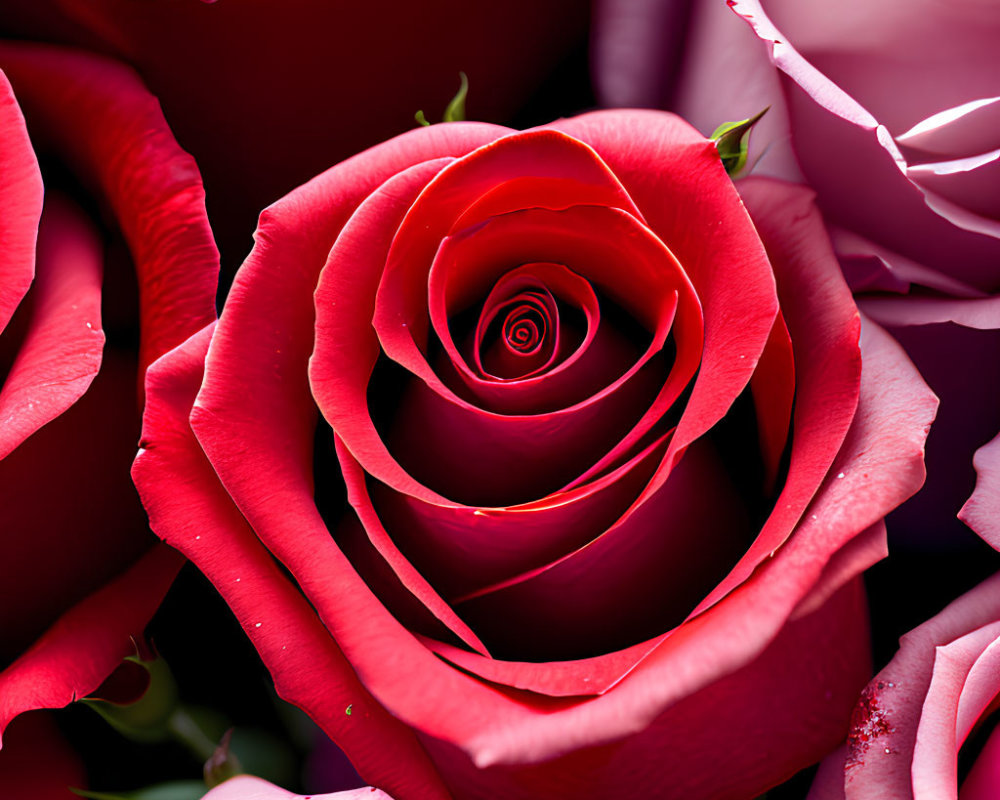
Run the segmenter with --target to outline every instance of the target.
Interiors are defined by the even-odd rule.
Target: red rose
[[[1000,575],[996,575],[956,600],[937,615],[902,637],[898,654],[866,687],[853,715],[847,746],[825,760],[809,795],[810,800],[898,798],[915,800],[947,798],[966,800],[990,800],[1000,794],[1000,732],[996,727],[995,711],[1000,690]],[[959,776],[959,756],[967,764]]]
[[[128,473],[139,431],[141,405],[137,402],[146,365],[213,319],[218,259],[204,210],[199,174],[190,156],[177,147],[153,98],[129,69],[103,58],[51,47],[0,44],[0,733],[20,713],[38,708],[57,708],[95,690],[124,657],[136,652],[132,636],[139,636],[182,562],[177,554],[158,544],[150,532]],[[17,742],[17,730],[40,730],[35,722],[15,727],[10,751],[0,758],[0,770],[26,748]],[[69,196],[87,197],[88,209]]]
[[[654,111],[589,114],[523,133],[481,124],[440,125],[407,133],[331,169],[263,212],[255,248],[240,271],[220,321],[160,360],[148,373],[143,447],[133,472],[155,531],[190,556],[224,595],[259,650],[283,696],[305,709],[344,748],[366,780],[397,797],[609,797],[626,787],[645,796],[750,797],[820,757],[842,738],[851,705],[869,673],[864,603],[857,574],[884,554],[883,516],[923,480],[922,445],[936,402],[892,340],[859,318],[807,192],[775,181],[744,182],[742,203],[712,144],[676,117]]]

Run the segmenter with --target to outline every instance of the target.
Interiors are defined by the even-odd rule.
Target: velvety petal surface
[[[995,629],[1000,612],[1000,575],[993,576],[955,601],[936,616],[903,636],[896,656],[867,686],[852,718],[847,750],[831,755],[821,771],[822,780],[810,794],[810,800],[816,800],[835,790],[837,771],[848,800],[861,800],[888,796],[906,798],[918,796],[918,774],[921,792],[930,790],[930,783],[950,776],[947,787],[937,783],[938,796],[954,796],[958,788],[954,777],[956,746],[968,732],[974,713],[963,719],[959,709],[965,679],[977,657],[996,639]],[[930,763],[917,765],[915,749],[919,747]],[[931,706],[927,726],[922,719],[930,702]],[[928,693],[936,681],[935,698]],[[950,698],[951,711],[944,709]]]
[[[105,338],[101,326],[101,283],[103,272],[104,249],[97,231],[84,213],[67,198],[51,194],[47,200],[38,233],[39,241],[36,273],[23,320],[19,316],[4,335],[20,335],[13,362],[0,389],[0,458],[4,457],[42,426],[61,414],[82,396],[99,370]]]
[[[896,124],[891,115],[902,107],[896,95],[927,85],[927,81],[891,76],[892,64],[884,60],[883,46],[905,46],[909,32],[938,17],[934,14],[914,14],[895,4],[884,13],[862,14],[859,6],[832,26],[802,25],[803,16],[786,2],[774,6],[783,18],[797,19],[796,34],[782,33],[780,18],[771,19],[759,0],[738,0],[732,7],[769,47],[770,60],[789,77],[787,97],[791,125],[797,142],[797,155],[808,182],[822,188],[820,205],[831,220],[975,286],[996,289],[995,263],[1000,255],[1000,224],[922,187],[906,176],[907,161],[891,134],[902,133],[928,113],[955,105],[954,99],[942,99],[942,104]],[[861,41],[867,43],[879,27],[862,21],[869,17],[890,28],[905,13],[903,36],[895,29],[876,48],[861,49],[879,62],[876,69],[857,56],[857,49],[828,60],[820,43],[813,49],[808,37],[825,36],[827,30],[864,25]],[[968,87],[996,70],[967,70],[965,54],[951,61],[934,59],[934,65],[954,64],[967,75],[952,84],[934,77],[932,84],[948,92],[951,85]],[[984,20],[983,30],[971,35],[974,43],[998,22],[983,6],[973,3],[963,7],[953,22],[964,27],[978,13]],[[893,85],[891,101],[872,105],[871,91],[886,91]],[[988,91],[963,98],[968,101],[998,94]],[[919,46],[898,63],[912,63]],[[918,91],[910,96],[923,103],[928,97]],[[830,152],[841,154],[839,158],[828,158]],[[953,44],[959,37],[945,36]],[[843,72],[853,72],[853,80]]]
[[[215,318],[214,302],[218,270],[218,254],[206,215],[202,182],[195,161],[177,145],[157,102],[131,69],[94,54],[43,45],[6,43],[0,46],[0,62],[32,123],[32,130],[39,147],[54,149],[91,187],[98,188],[112,211],[128,243],[138,277],[142,326],[140,362],[143,367]]]
[[[0,673],[0,734],[17,714],[40,708],[60,708],[93,692],[126,656],[132,655],[147,623],[158,606],[183,562],[177,553],[164,546],[157,546],[125,573],[68,611],[25,653]]]
[[[403,796],[412,793],[435,798],[446,796],[437,776],[411,732],[391,717],[362,687],[335,642],[306,601],[261,544],[222,487],[195,438],[187,421],[201,382],[205,356],[213,330],[210,326],[158,361],[147,375],[147,408],[144,420],[143,446],[132,471],[156,532],[195,561],[228,603],[274,677],[278,694],[307,712],[345,750],[362,776]]]
[[[976,452],[973,462],[978,476],[975,491],[960,511],[959,517],[995,548],[1000,550],[1000,439],[995,439]]]
[[[689,443],[705,432],[721,418],[748,381],[766,343],[777,312],[774,279],[758,238],[735,194],[735,188],[722,167],[714,145],[677,117],[653,111],[593,112],[552,124],[596,148],[639,208],[651,230],[659,236],[683,266],[700,299],[705,320],[703,360],[683,416],[664,459],[664,467],[646,489],[640,501],[654,492],[666,479],[671,465]]]
[[[372,787],[368,787],[331,793],[305,796],[286,791],[262,779],[248,775],[239,775],[220,784],[207,793],[201,800],[393,800],[388,794]]]
[[[0,331],[2,331],[30,285],[34,272],[35,244],[39,219],[42,208],[42,182],[37,160],[27,133],[23,116],[7,78],[0,71],[0,129],[3,133],[0,145],[0,202],[4,210],[0,223],[0,239],[4,246],[3,256],[0,260]]]

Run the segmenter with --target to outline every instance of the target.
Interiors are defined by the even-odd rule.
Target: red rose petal
[[[477,652],[486,654],[486,648],[475,634],[452,610],[428,582],[426,574],[414,569],[399,550],[398,543],[386,531],[379,517],[372,508],[363,471],[338,437],[336,443],[338,457],[344,473],[344,479],[348,489],[348,498],[358,514],[365,532],[380,556],[384,559],[406,589],[460,640]]]
[[[440,741],[424,736],[425,745],[449,777],[457,795],[473,797],[503,797],[512,800],[590,800],[623,796],[623,785],[636,797],[664,796],[664,786],[670,787],[668,797],[754,798],[830,750],[842,736],[853,701],[870,671],[865,601],[859,580],[854,582],[829,600],[818,612],[782,628],[780,634],[763,653],[705,688],[663,708],[652,691],[646,697],[660,710],[635,728],[627,740],[618,741],[601,726],[614,713],[619,723],[628,721],[632,703],[620,704],[616,698],[632,677],[626,677],[613,691],[561,713],[536,718],[526,737],[535,740],[535,728],[558,721],[561,738],[554,760],[542,761],[540,752],[524,749],[516,762],[484,742],[471,757]],[[496,741],[496,731],[490,730],[482,737]],[[810,726],[800,725],[803,718],[810,719]]]
[[[125,657],[135,653],[135,639],[140,637],[183,562],[177,553],[163,546],[156,546],[125,573],[69,610],[26,652],[0,674],[0,734],[15,716],[26,711],[42,708],[60,708],[94,691]]]
[[[556,122],[547,127],[560,129],[595,147],[641,210],[650,229],[668,246],[685,269],[701,303],[705,322],[704,355],[694,387],[661,470],[647,488],[640,502],[655,492],[668,478],[670,468],[686,447],[722,418],[750,379],[773,326],[778,307],[773,275],[759,238],[736,195],[735,188],[722,167],[715,146],[679,118],[659,111],[595,112]]]
[[[46,202],[39,233],[37,274],[27,301],[33,304],[22,324],[26,329],[17,349],[17,355],[0,392],[0,458],[4,457],[34,432],[69,408],[87,390],[100,367],[105,337],[101,329],[101,287],[104,253],[99,235],[84,213],[66,198],[50,195]]]
[[[42,45],[5,43],[0,48],[0,63],[11,81],[40,141],[52,145],[84,178],[101,188],[129,244],[139,282],[142,323],[140,363],[142,368],[216,317],[214,305],[219,259],[205,210],[201,178],[194,160],[177,145],[155,99],[131,69],[94,54]]]
[[[535,760],[593,742],[596,730],[609,740],[646,729],[658,711],[692,695],[753,659],[779,632],[788,619],[816,587],[830,556],[852,541],[918,488],[923,478],[922,445],[937,402],[896,343],[876,326],[865,326],[861,340],[864,367],[858,413],[830,474],[808,513],[791,538],[748,581],[710,609],[682,624],[608,693],[579,708],[566,709],[559,715],[534,717],[530,725],[497,723],[463,746],[481,765]],[[386,685],[372,690],[387,703],[398,697],[397,713],[406,714],[418,704]],[[843,621],[854,631],[862,615]],[[413,719],[426,719],[427,709],[422,707]],[[842,737],[841,726],[831,736]]]
[[[575,386],[577,382],[563,375],[588,352],[600,327],[600,307],[592,286],[584,279],[561,264],[529,263],[510,271],[496,282],[486,297],[470,343],[473,358],[463,356],[453,340],[448,319],[458,312],[445,310],[457,306],[459,301],[448,296],[447,277],[455,274],[455,270],[437,271],[432,267],[429,278],[429,305],[432,324],[450,360],[449,364],[479,404],[492,411],[509,414],[530,412],[530,408],[509,407],[505,402],[530,396],[532,391],[518,391],[527,387],[544,386],[547,393],[557,395],[547,404],[553,408],[571,405],[575,401],[561,398],[556,388],[568,389],[562,385]],[[548,294],[553,303],[551,352],[546,360],[515,378],[498,382],[496,376],[487,374],[482,365],[483,336],[499,307],[495,305],[512,291],[514,287],[535,288]],[[563,330],[564,321],[559,316],[560,303],[578,312],[584,322],[585,332]],[[462,391],[442,368],[443,358],[433,365],[435,372],[452,391],[461,396]],[[445,241],[435,260],[437,265],[448,245]]]
[[[748,531],[746,512],[718,457],[707,441],[691,445],[660,490],[586,545],[550,565],[461,602],[456,608],[498,655],[532,661],[564,660],[611,652],[664,633],[679,623],[743,552]]]
[[[579,205],[560,212],[534,208],[494,218],[469,236],[495,263],[486,283],[492,283],[504,265],[526,263],[533,253],[540,261],[566,264],[643,325],[652,336],[644,352],[634,360],[624,347],[626,360],[596,366],[611,379],[597,393],[568,408],[522,416],[496,415],[454,396],[424,360],[407,365],[421,379],[410,382],[394,416],[388,447],[401,466],[420,482],[454,501],[490,506],[512,505],[540,498],[566,484],[603,457],[623,451],[660,419],[644,412],[658,396],[658,406],[668,407],[679,396],[692,376],[700,356],[700,319],[694,294],[679,265],[659,241],[630,216],[617,209]],[[668,379],[663,372],[672,365],[654,361],[671,331],[675,310],[679,318],[674,333],[678,353]],[[630,286],[622,285],[620,260],[629,262]],[[366,470],[393,486],[393,479],[366,463]],[[629,293],[644,299],[629,302]],[[542,436],[546,447],[537,447]]]
[[[781,460],[791,433],[792,413],[796,389],[794,351],[790,334],[780,311],[750,383],[756,413],[761,456],[765,472],[763,490],[767,496],[774,491]]]
[[[132,471],[156,532],[193,559],[225,598],[274,677],[278,694],[307,711],[344,750],[360,773],[401,796],[444,798],[448,795],[411,732],[395,720],[368,695],[310,605],[282,573],[226,493],[194,437],[187,420],[202,378],[203,361],[212,332],[210,326],[155,363],[147,375],[147,402],[142,448]]]
[[[812,201],[812,192],[782,182],[764,179],[752,179],[741,183],[741,192],[768,251],[777,279],[781,305],[795,354],[795,411],[793,419],[791,456],[787,480],[763,529],[727,578],[697,608],[699,613],[748,577],[754,569],[787,539],[839,452],[856,408],[863,365],[858,347],[858,313],[826,237],[821,218]]]
[[[312,485],[312,454],[316,408],[307,384],[308,359],[313,346],[314,292],[320,272],[333,243],[344,224],[368,192],[399,171],[429,159],[464,153],[502,134],[505,129],[479,124],[459,124],[406,134],[330,169],[262,213],[257,245],[236,278],[208,356],[203,394],[195,409],[195,430],[199,414],[207,418],[199,437],[240,507],[250,515],[278,516],[274,487],[283,487],[296,494],[298,485]],[[229,446],[239,440],[254,451],[253,458],[227,456]],[[254,464],[269,463],[277,473],[264,476]],[[263,480],[269,487],[262,495],[257,484]],[[275,418],[286,422],[280,429],[271,423]]]
[[[499,216],[470,232],[445,238],[429,273],[429,304],[432,323],[441,338],[447,308],[466,306],[488,294],[506,276],[519,275],[524,267],[511,270],[511,266],[541,260],[563,265],[564,277],[557,270],[529,270],[531,274],[587,302],[597,289],[606,300],[613,300],[629,317],[627,321],[636,327],[636,339],[666,330],[664,315],[666,301],[674,290],[680,294],[682,306],[675,336],[681,347],[700,350],[700,334],[687,330],[700,322],[696,298],[681,268],[659,241],[630,216],[614,210],[582,206],[556,213],[533,209]],[[484,410],[501,414],[538,416],[577,405],[600,391],[616,391],[620,378],[638,359],[643,363],[656,351],[656,344],[635,346],[611,324],[590,329],[576,354],[559,367],[529,380],[506,383],[477,380],[457,363],[457,370],[472,393],[469,405],[481,405]],[[445,396],[451,396],[446,377],[423,366],[416,373]],[[458,354],[446,338],[441,340],[454,363]],[[622,263],[629,263],[629,286],[622,281]],[[598,324],[601,317],[596,307],[586,316]],[[586,438],[596,444],[598,440],[593,433]]]
[[[25,127],[25,122],[10,85],[4,75],[0,71],[0,128],[4,133],[0,143],[0,239],[4,243],[4,251],[0,263],[0,332],[4,329],[28,288],[34,275],[35,243],[39,218],[41,214],[43,186],[37,161]]]
[[[386,355],[416,374],[424,360],[429,321],[426,308],[427,274],[441,241],[450,234],[476,225],[494,216],[526,208],[562,209],[585,204],[611,206],[641,217],[616,178],[592,149],[556,131],[536,131],[505,137],[482,148],[448,167],[429,184],[407,214],[395,237],[382,275],[374,323]]]
[[[670,436],[666,434],[632,457],[629,461],[585,486],[524,505],[502,508],[454,507],[425,502],[374,482],[370,497],[355,490],[351,497],[359,514],[377,513],[398,547],[431,582],[450,600],[484,591],[488,586],[542,567],[564,553],[584,546],[617,520],[649,480]],[[360,476],[353,476],[349,483],[359,487]]]

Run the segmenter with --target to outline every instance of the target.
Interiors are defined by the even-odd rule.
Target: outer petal
[[[36,636],[65,608],[71,608],[39,641],[4,672],[2,723],[21,711],[42,706],[60,706],[95,688],[128,652],[128,634],[139,634],[159,603],[178,565],[177,556],[157,547],[103,589],[95,590],[150,548],[144,515],[126,474],[130,454],[115,468],[121,438],[131,439],[130,420],[138,426],[134,395],[136,371],[133,359],[109,352],[98,378],[84,395],[100,359],[100,253],[95,253],[94,236],[69,212],[48,213],[42,227],[53,227],[53,247],[47,249],[44,229],[33,314],[4,393],[34,428],[58,416],[2,461],[4,493],[40,490],[43,469],[46,492],[60,491],[59,502],[9,504],[5,521],[11,534],[4,543],[5,588],[13,590],[41,575],[31,595],[32,607],[12,607],[17,624],[4,626],[4,661]],[[41,150],[56,149],[85,186],[97,189],[122,227],[139,274],[145,359],[213,318],[217,257],[206,216],[200,178],[192,159],[177,146],[153,98],[131,72],[102,58],[55,48],[14,44],[0,46],[0,61],[16,86]],[[63,546],[39,556],[54,538]],[[48,261],[59,274],[48,275]]]
[[[218,269],[218,254],[206,216],[201,178],[193,159],[177,145],[155,99],[131,70],[101,57],[61,48],[6,43],[0,46],[0,62],[16,89],[41,145],[55,148],[85,180],[100,187],[124,233],[134,260],[139,283],[142,324],[140,363],[142,368],[216,317],[214,303]]]
[[[282,789],[259,778],[247,775],[240,775],[226,781],[205,794],[202,800],[393,800],[389,795],[373,787],[366,787],[327,794],[303,796]]]
[[[0,735],[13,717],[25,711],[41,708],[60,708],[94,691],[125,657],[135,653],[135,643],[172,582],[183,561],[177,553],[163,546],[158,546],[116,580],[92,595],[61,617],[35,645],[0,674]]]
[[[455,796],[477,800],[501,797],[517,800],[621,797],[742,799],[759,795],[832,747],[846,724],[849,706],[869,670],[866,653],[865,604],[858,580],[854,581],[813,614],[785,626],[778,638],[754,660],[701,690],[684,697],[640,724],[630,738],[600,746],[586,746],[585,739],[599,736],[608,719],[595,707],[598,702],[617,707],[616,714],[628,718],[637,710],[629,701],[619,704],[616,698],[631,677],[595,703],[577,708],[570,719],[563,720],[564,756],[535,765],[529,753],[522,753],[522,762],[473,766],[463,754],[439,742],[427,742],[432,755],[444,765]],[[647,683],[635,699],[661,709],[654,683]],[[804,716],[813,723],[806,729],[801,725]],[[719,754],[725,753],[725,768],[720,767]]]
[[[822,783],[810,795],[810,800],[820,800],[827,784],[837,784],[833,776],[839,771],[848,800],[868,800],[885,797],[914,798],[918,773],[923,773],[922,782],[936,774],[935,768],[915,767],[914,758],[919,736],[924,737],[925,752],[940,765],[955,758],[955,744],[967,734],[971,724],[955,703],[935,732],[921,722],[926,702],[940,705],[942,693],[955,693],[969,669],[968,665],[956,671],[943,663],[963,649],[962,640],[972,631],[995,629],[1000,615],[1000,577],[998,573],[952,603],[937,615],[901,638],[899,651],[888,665],[870,682],[854,715],[847,750],[832,754],[821,770]],[[934,679],[945,682],[936,691],[938,701],[929,700],[929,690]],[[941,647],[957,641],[958,645],[948,653]],[[987,643],[996,640],[995,632],[985,638]],[[937,664],[938,653],[943,654],[942,665]],[[930,716],[940,715],[939,710],[932,709]],[[942,674],[935,676],[939,665]],[[938,738],[928,741],[932,734]]]
[[[590,113],[552,124],[594,147],[628,191],[652,229],[670,249],[687,272],[702,304],[705,323],[703,360],[689,400],[660,470],[636,503],[641,503],[666,481],[670,468],[686,446],[707,431],[723,416],[749,380],[766,343],[778,311],[773,276],[758,237],[738,201],[734,187],[721,166],[715,146],[677,117],[659,112],[621,111]]]
[[[158,361],[147,375],[148,402],[144,423],[143,447],[132,470],[155,531],[194,560],[228,602],[274,677],[278,694],[307,711],[344,748],[361,774],[403,796],[447,797],[414,734],[388,715],[361,686],[348,663],[305,599],[280,571],[225,492],[194,437],[187,420],[202,378],[203,362],[213,330],[210,326]]]
[[[999,621],[984,626],[936,648],[933,676],[925,698],[913,752],[911,775],[915,800],[958,799],[958,751],[972,728],[996,696],[999,688],[997,684],[1000,625]]]
[[[758,0],[737,0],[731,7],[748,22],[760,38],[769,45],[771,61],[791,79],[787,94],[791,121],[803,170],[810,183],[822,187],[821,205],[832,220],[925,262],[982,289],[995,285],[995,265],[1000,257],[1000,222],[975,214],[924,188],[906,174],[908,164],[886,128],[886,120],[878,118],[854,98],[864,94],[865,83],[874,83],[871,74],[852,82],[853,97],[796,50],[789,38],[774,25]],[[792,22],[793,6],[787,4],[778,10]],[[901,19],[912,21],[922,16],[908,11]],[[919,121],[918,116],[903,123],[902,128]],[[918,85],[908,78],[901,85]],[[898,36],[886,36],[886,41],[899,40]],[[829,158],[831,152],[841,154],[840,158]]]
[[[104,252],[97,232],[81,210],[65,198],[51,195],[46,203],[39,234],[37,274],[29,298],[31,305],[30,314],[22,323],[20,315],[6,332],[7,336],[23,332],[11,328],[26,328],[16,346],[16,356],[0,390],[0,460],[40,428],[64,412],[84,394],[99,370],[105,338],[101,326],[101,286]]]
[[[1000,550],[1000,437],[997,437],[976,452],[973,462],[978,475],[975,491],[960,511],[959,516],[995,549]]]
[[[0,332],[4,328],[30,284],[34,273],[35,240],[42,207],[42,181],[36,158],[29,140],[22,114],[6,77],[0,71],[0,192],[0,240],[3,244],[3,256],[0,260]]]
[[[808,10],[794,0],[765,0],[769,15],[806,58],[813,57],[823,72],[873,113],[896,135],[931,115],[976,99],[1000,94],[1000,78],[991,67],[1000,63],[994,44],[1000,31],[1000,15],[993,4],[962,0],[943,9],[933,0],[885,0],[874,7],[862,0],[846,0],[836,8],[821,5]]]
[[[859,327],[857,313],[827,242],[820,217],[812,201],[811,192],[777,181],[749,178],[739,189],[766,246],[774,268],[784,318],[789,327],[796,364],[796,400],[788,478],[761,532],[728,577],[698,608],[703,609],[729,589],[746,579],[757,565],[786,540],[839,453],[854,415],[864,368],[857,342]]]

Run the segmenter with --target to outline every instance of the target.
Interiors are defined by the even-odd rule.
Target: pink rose
[[[183,560],[152,536],[129,476],[141,415],[140,391],[146,365],[213,319],[218,258],[206,218],[200,177],[192,159],[176,145],[154,99],[130,70],[105,58],[54,47],[5,43],[0,49],[0,201],[0,366],[0,527],[0,734],[18,714],[40,708],[58,708],[91,692],[129,655]]]
[[[1000,575],[996,575],[950,604],[940,614],[903,636],[896,657],[866,686],[853,716],[846,746],[823,762],[808,800],[872,800],[889,797],[900,800],[990,800],[1000,795],[1000,729],[996,728],[995,712],[1000,689]],[[959,774],[960,757],[966,765],[964,776]]]
[[[397,797],[609,797],[627,787],[642,796],[751,797],[819,758],[843,736],[848,710],[870,670],[860,571],[885,554],[883,516],[923,481],[922,446],[936,403],[897,346],[875,325],[861,324],[808,192],[771,179],[745,182],[741,201],[712,144],[675,116],[651,111],[587,114],[523,133],[484,124],[437,125],[405,134],[331,168],[267,210],[219,321],[158,361],[148,374],[143,446],[133,472],[155,531],[195,561],[230,604],[287,699],[305,709],[346,752],[364,779]]]
[[[202,800],[393,800],[390,796],[379,790],[372,787],[368,787],[325,794],[299,795],[282,789],[262,779],[247,775],[239,775],[224,782],[205,794]]]
[[[594,72],[606,104],[654,106],[678,111],[706,133],[724,119],[739,119],[771,106],[754,135],[753,150],[761,157],[754,172],[804,180],[814,188],[835,248],[861,309],[894,332],[942,401],[941,413],[928,442],[928,486],[896,516],[901,542],[946,547],[969,544],[970,535],[954,518],[973,491],[972,453],[997,433],[1000,423],[1000,190],[1000,4],[979,0],[950,3],[851,0],[827,5],[789,0],[719,0],[698,4],[685,0],[605,0],[599,6]],[[1000,545],[1000,441],[977,453],[978,490],[962,511],[962,518],[996,547]]]

